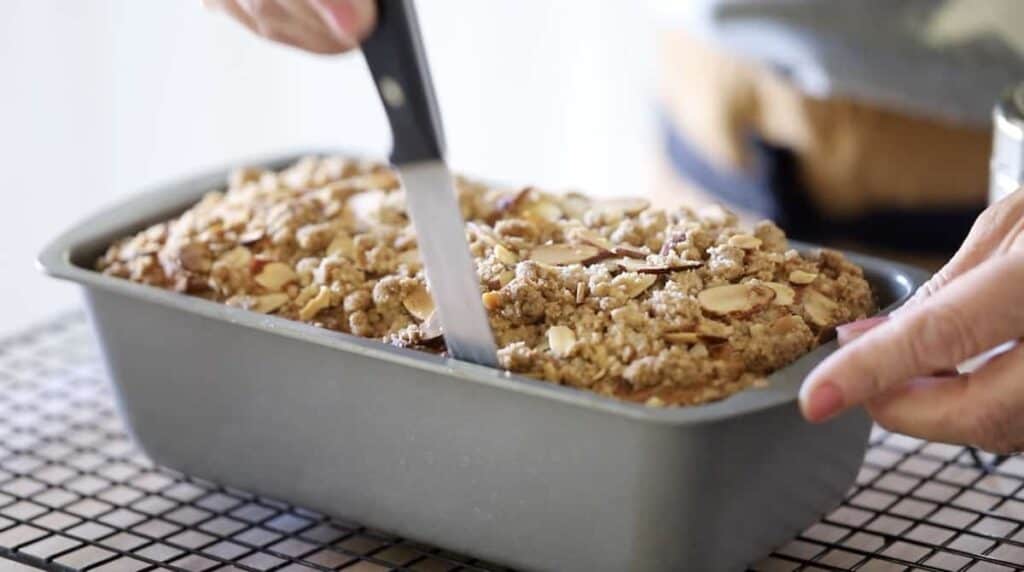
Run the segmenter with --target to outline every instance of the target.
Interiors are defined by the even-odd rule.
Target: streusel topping
[[[763,382],[766,376],[809,351],[838,324],[868,316],[875,305],[860,269],[832,250],[806,254],[790,249],[782,231],[767,220],[746,231],[733,214],[719,207],[698,211],[653,209],[645,199],[595,200],[579,194],[554,194],[530,187],[507,190],[457,178],[456,185],[471,250],[476,259],[482,297],[498,344],[500,366],[529,376],[650,405],[698,404],[719,399]],[[113,244],[96,265],[105,274],[405,347],[443,352],[443,337],[425,278],[399,180],[387,166],[341,158],[308,158],[278,172],[247,168],[232,173],[225,191],[212,191],[186,213]]]

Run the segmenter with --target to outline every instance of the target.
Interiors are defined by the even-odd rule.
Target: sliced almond
[[[501,243],[500,239],[491,227],[480,224],[476,222],[471,221],[466,223],[467,230],[478,239],[493,247]]]
[[[330,306],[331,298],[330,289],[325,286],[321,286],[317,294],[302,307],[299,312],[299,319],[305,321],[311,320],[321,311]]]
[[[352,195],[358,193],[361,189],[352,183],[353,178],[328,182],[319,189],[315,191],[313,196],[319,201],[325,205],[338,204]]]
[[[740,248],[744,250],[757,250],[763,244],[760,238],[747,234],[738,234],[729,238],[727,242],[729,246]]]
[[[427,290],[424,286],[420,285],[411,291],[403,301],[403,305],[408,312],[420,321],[426,320],[435,310],[435,304]]]
[[[558,205],[551,201],[547,200],[542,200],[529,204],[524,210],[524,214],[527,218],[538,219],[549,222],[555,222],[562,218],[562,210]]]
[[[635,278],[629,281],[625,292],[628,298],[633,298],[640,295],[653,285],[657,280],[657,276],[650,274],[645,274],[637,273]]]
[[[631,198],[621,198],[602,200],[593,204],[592,209],[601,213],[605,213],[632,216],[638,214],[650,207],[650,203],[647,199],[636,197]]]
[[[670,332],[664,334],[662,337],[666,342],[674,344],[692,344],[700,341],[700,336],[695,332]]]
[[[650,267],[646,262],[630,258],[618,258],[607,261],[628,272],[637,272]]]
[[[775,292],[775,296],[772,302],[776,305],[788,306],[794,303],[796,293],[790,286],[775,282],[764,282],[763,284]]]
[[[661,398],[657,396],[651,396],[644,402],[645,406],[651,407],[655,407],[659,408],[667,406],[667,403]]]
[[[615,247],[614,244],[599,233],[591,229],[575,229],[571,234],[572,239],[597,248],[608,253],[612,253]]]
[[[627,244],[625,245],[614,245],[611,250],[612,254],[622,257],[633,258],[641,260],[645,260],[650,253],[648,249]]]
[[[304,225],[297,230],[295,236],[297,242],[301,248],[309,250],[315,250],[323,247],[331,242],[332,236],[334,231],[332,223],[319,223],[315,224]]]
[[[286,285],[291,282],[298,280],[298,275],[294,272],[290,266],[280,262],[270,262],[264,266],[261,272],[255,277],[255,281],[266,289],[273,291],[279,291]]]
[[[584,195],[577,193],[568,193],[562,198],[561,205],[562,209],[569,218],[577,219],[581,219],[588,209],[591,207],[592,201]]]
[[[318,294],[320,290],[320,286],[309,284],[301,290],[293,300],[296,306],[303,306],[310,300]]]
[[[178,253],[178,261],[185,270],[205,272],[209,270],[212,265],[212,262],[208,248],[204,244],[190,243],[181,247]]]
[[[709,288],[700,292],[697,298],[703,309],[714,314],[723,315],[734,313],[748,312],[766,304],[775,297],[775,291],[763,284],[744,283],[740,284],[730,284]]]
[[[252,219],[250,210],[246,207],[237,207],[226,211],[221,214],[221,219],[225,228],[231,229],[243,227]]]
[[[837,303],[816,290],[808,288],[804,290],[802,295],[803,306],[808,315],[815,324],[819,326],[829,326],[834,320],[835,312],[838,307]]]
[[[769,331],[774,335],[784,335],[795,331],[799,328],[803,321],[799,316],[793,315],[789,315],[776,319],[770,326]]]
[[[611,261],[624,270],[637,273],[659,275],[686,270],[702,266],[703,263],[699,261],[676,261],[670,264],[653,264],[649,263],[645,260],[639,260],[632,258],[618,258]]]
[[[327,247],[325,252],[329,256],[342,256],[348,258],[352,258],[355,252],[352,237],[346,232],[340,230],[336,232],[334,237]]]
[[[252,254],[250,250],[243,246],[238,246],[220,255],[214,266],[221,266],[229,268],[244,268],[249,266],[252,260]]]
[[[515,278],[515,274],[512,270],[508,270],[498,275],[498,281],[501,287],[503,287],[513,280]]]
[[[534,189],[528,186],[513,193],[498,199],[497,204],[497,208],[503,212],[516,212],[525,202]]]
[[[501,244],[494,245],[494,254],[497,259],[507,266],[512,266],[518,263],[519,260],[517,255]]]
[[[434,312],[429,316],[420,324],[419,328],[421,340],[425,342],[428,342],[436,340],[442,337],[443,333],[438,312]]]
[[[547,332],[547,339],[550,347],[555,356],[562,358],[569,356],[573,349],[576,342],[576,336],[572,329],[565,326],[553,326]]]
[[[647,265],[637,269],[635,271],[642,273],[659,275],[689,269],[699,265],[691,266],[681,266],[659,265]]]
[[[283,293],[275,293],[257,297],[256,302],[252,309],[257,312],[264,313],[270,313],[275,311],[287,303],[290,299],[288,295]]]
[[[817,273],[808,272],[803,270],[794,270],[789,274],[788,279],[791,283],[799,285],[805,285],[813,283],[816,279],[818,275]]]
[[[636,247],[628,244],[616,245],[599,233],[591,229],[574,229],[570,235],[572,240],[581,242],[596,247],[608,255],[622,257],[641,259],[645,259],[649,252],[646,248]]]
[[[254,229],[242,233],[238,238],[238,242],[243,245],[251,245],[263,239],[265,235],[265,231],[262,229]]]
[[[697,268],[703,266],[705,262],[698,260],[676,260],[666,264],[673,272],[687,270]]]
[[[576,304],[582,304],[586,298],[587,292],[587,282],[579,282],[576,287],[575,298]]]
[[[697,333],[703,338],[715,340],[727,340],[729,336],[733,334],[733,328],[727,324],[712,320],[702,320],[697,327]]]
[[[499,292],[491,291],[483,294],[481,299],[483,304],[486,309],[491,311],[499,309],[503,304],[503,297]]]
[[[348,178],[342,181],[355,188],[366,190],[390,190],[398,188],[399,184],[399,180],[395,174],[389,170],[382,169],[377,171]]]
[[[749,297],[758,307],[766,305],[774,301],[777,295],[775,290],[762,283],[748,283],[749,293]]]
[[[294,216],[293,212],[297,206],[290,200],[289,195],[284,195],[277,199],[273,199],[282,201],[274,205],[267,211],[266,216],[268,230],[267,233],[272,234],[285,227],[294,220]]]
[[[601,253],[598,248],[588,245],[551,244],[539,246],[530,251],[529,258],[534,261],[554,266],[575,264],[594,259]]]

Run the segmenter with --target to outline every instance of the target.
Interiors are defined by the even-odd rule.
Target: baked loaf
[[[530,187],[508,190],[459,179],[456,183],[471,250],[477,261],[482,297],[497,341],[501,366],[519,374],[656,406],[706,403],[762,383],[767,375],[813,349],[837,324],[865,317],[874,310],[872,295],[860,269],[832,250],[805,255],[789,249],[783,231],[766,220],[749,231],[738,229],[736,216],[718,207],[697,212],[684,208],[669,212],[652,208],[645,199],[594,200],[578,194],[556,195]],[[96,265],[105,274],[406,347],[443,352],[444,343],[427,286],[399,180],[385,165],[331,157],[303,159],[279,172],[247,168],[232,173],[226,191],[212,191],[182,215],[113,244]]]

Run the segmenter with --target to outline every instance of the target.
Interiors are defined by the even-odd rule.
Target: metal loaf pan
[[[157,462],[184,472],[350,519],[374,527],[514,567],[542,570],[736,570],[761,558],[833,507],[852,483],[862,461],[870,422],[859,410],[819,427],[802,422],[795,404],[798,387],[808,371],[836,348],[830,342],[771,377],[770,388],[745,392],[718,403],[690,408],[649,408],[260,314],[104,276],[91,270],[94,260],[112,241],[183,211],[211,188],[222,187],[227,169],[148,191],[93,216],[52,242],[40,256],[40,266],[50,275],[80,283],[123,412],[138,444]],[[883,307],[899,305],[924,279],[921,271],[872,258],[851,256],[866,272]],[[277,169],[296,157],[251,162]]]

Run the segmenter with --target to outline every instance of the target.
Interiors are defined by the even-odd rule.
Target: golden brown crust
[[[457,185],[471,250],[477,261],[483,301],[497,340],[501,367],[533,377],[652,405],[696,404],[715,400],[752,386],[811,349],[837,324],[867,316],[873,309],[872,295],[860,269],[832,250],[806,257],[788,248],[783,232],[769,221],[742,231],[735,216],[722,208],[666,211],[654,209],[643,199],[593,201],[579,195],[557,195],[534,189],[498,189],[459,179]],[[398,345],[436,351],[443,347],[397,178],[384,166],[335,158],[306,158],[279,173],[245,169],[233,173],[226,192],[213,191],[181,216],[113,244],[96,266],[106,274]]]

